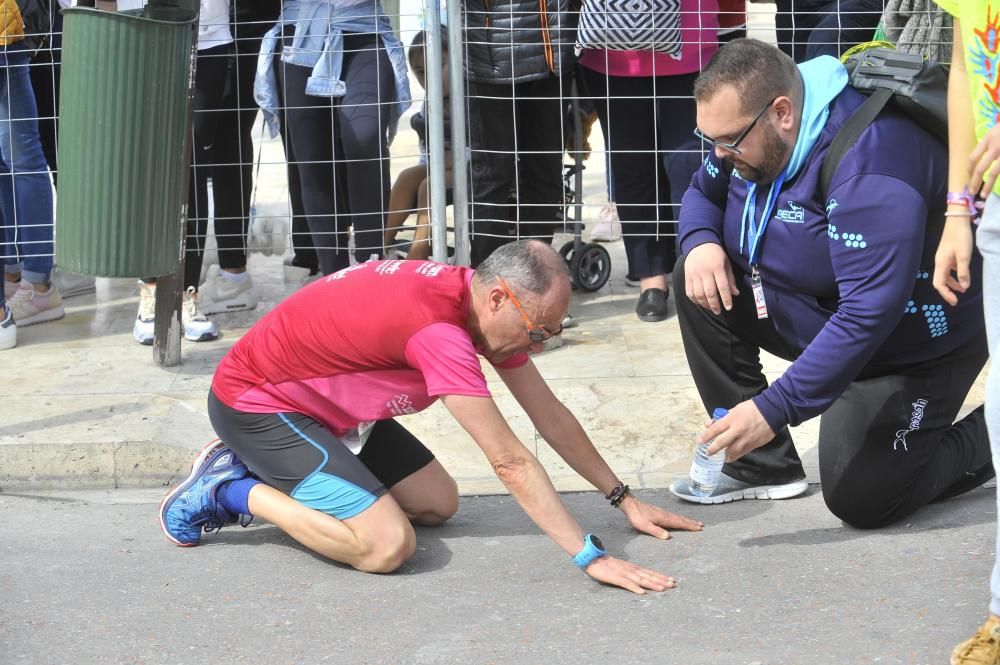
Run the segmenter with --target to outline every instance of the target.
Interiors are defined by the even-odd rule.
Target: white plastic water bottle
[[[689,474],[689,485],[691,493],[696,496],[710,496],[718,484],[725,459],[725,450],[720,450],[714,455],[709,455],[708,450],[712,441],[697,446]],[[712,416],[713,422],[727,415],[727,409],[717,407],[713,412]]]

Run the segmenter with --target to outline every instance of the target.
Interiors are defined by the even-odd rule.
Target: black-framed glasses
[[[749,134],[761,118],[779,97],[775,97],[757,114],[752,121],[738,136],[732,143],[720,142],[702,133],[701,129],[695,128],[693,131],[694,135],[703,141],[715,147],[721,148],[735,154],[743,154],[739,146]]]
[[[556,331],[550,331],[535,322],[527,315],[519,301],[503,279],[498,277],[498,282],[524,320],[528,330],[529,339],[534,343],[541,343],[552,337],[562,334],[563,328],[561,324]]]

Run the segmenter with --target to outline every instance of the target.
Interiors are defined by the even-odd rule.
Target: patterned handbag
[[[577,49],[591,49],[653,51],[680,59],[682,48],[680,0],[584,0],[579,23]]]

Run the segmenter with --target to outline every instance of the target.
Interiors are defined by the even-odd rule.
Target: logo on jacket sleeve
[[[804,223],[804,211],[802,206],[793,201],[788,201],[787,203],[788,209],[778,209],[775,214],[776,219],[788,223]]]

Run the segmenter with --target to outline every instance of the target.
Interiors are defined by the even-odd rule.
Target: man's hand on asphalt
[[[974,195],[977,191],[982,198],[987,198],[992,191],[1000,173],[1000,125],[995,125],[985,134],[969,156],[970,190]]]
[[[589,576],[598,581],[607,584],[620,587],[638,594],[645,594],[647,590],[660,591],[672,588],[676,585],[675,579],[655,571],[643,568],[629,562],[618,559],[609,555],[605,555],[595,560],[586,567],[585,571]]]
[[[740,294],[729,260],[723,248],[715,243],[706,243],[696,247],[689,252],[684,263],[686,296],[694,302],[718,315],[723,306],[727,311],[732,309],[732,296]]]
[[[725,417],[713,422],[698,438],[699,444],[715,440],[708,449],[709,454],[713,454],[725,448],[727,461],[734,461],[772,440],[775,434],[751,399],[747,400],[732,408]]]
[[[620,507],[633,527],[637,530],[660,539],[669,539],[670,535],[667,529],[677,529],[689,531],[701,531],[704,527],[703,523],[672,513],[654,505],[643,502],[630,495],[623,500]]]
[[[971,284],[971,278],[969,268],[973,247],[973,237],[971,219],[967,217],[948,217],[935,256],[935,265],[933,279],[933,286],[945,301],[952,306],[957,305],[959,294],[964,294]]]

